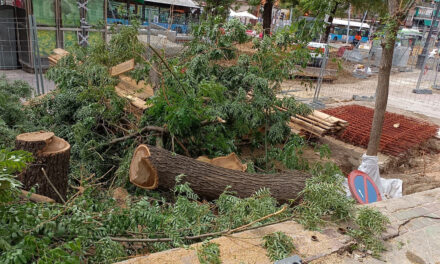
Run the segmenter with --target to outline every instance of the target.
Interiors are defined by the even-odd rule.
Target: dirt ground
[[[440,187],[440,140],[436,140],[438,142],[430,144],[436,144],[437,152],[433,149],[425,148],[414,153],[407,158],[403,159],[392,169],[381,175],[384,178],[397,178],[403,180],[403,194],[406,195],[418,192],[420,192]]]

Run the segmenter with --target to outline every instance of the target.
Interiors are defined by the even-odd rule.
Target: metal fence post
[[[36,52],[38,67],[38,73],[40,80],[41,90],[42,94],[45,94],[44,83],[43,73],[41,59],[39,47],[38,38],[36,27],[36,21],[34,16],[32,14],[33,24],[32,30],[34,33],[34,40]]]
[[[33,16],[31,15],[28,16],[29,25],[30,41],[32,57],[33,61],[33,65],[36,83],[36,96],[38,96],[41,94],[40,91],[39,81],[37,69],[36,55],[34,30],[33,29],[33,21],[34,23]]]

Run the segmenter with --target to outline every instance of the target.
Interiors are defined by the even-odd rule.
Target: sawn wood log
[[[191,187],[201,198],[210,200],[218,198],[223,192],[227,186],[230,186],[232,191],[236,192],[239,197],[248,197],[252,195],[261,188],[268,188],[276,199],[281,202],[296,198],[305,186],[306,180],[311,176],[305,172],[295,171],[290,171],[281,173],[263,174],[248,173],[219,167],[187,157],[174,154],[164,149],[154,147],[145,145],[140,145],[135,151],[130,167],[130,181],[139,187],[147,189],[153,189],[157,188],[170,189],[174,188],[176,176],[184,174],[183,180],[189,183]]]

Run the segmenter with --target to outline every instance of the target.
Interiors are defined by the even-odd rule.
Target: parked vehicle
[[[316,67],[321,67],[327,45],[328,44],[315,42],[311,42],[309,43],[308,43],[307,47],[310,51],[310,54],[312,58],[311,63],[310,61],[309,66]]]

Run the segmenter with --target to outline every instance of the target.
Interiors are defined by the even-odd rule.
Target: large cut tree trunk
[[[267,174],[261,174],[247,173],[219,167],[203,162],[198,161],[181,155],[175,155],[166,150],[152,146],[140,145],[136,150],[130,166],[130,181],[140,187],[148,189],[153,189],[157,187],[168,189],[174,188],[176,176],[182,174],[187,175],[182,179],[189,183],[194,192],[203,198],[212,200],[218,198],[227,186],[231,186],[231,191],[235,191],[239,197],[249,197],[261,188],[269,188],[273,196],[280,201],[286,201],[297,197],[298,193],[304,189],[306,179],[311,176],[306,173],[298,171],[291,171],[283,173]]]
[[[23,184],[23,189],[28,190],[37,184],[38,184],[37,193],[51,198],[59,202],[66,197],[68,182],[68,175],[70,155],[70,146],[68,142],[56,136],[51,132],[35,132],[31,133],[20,134],[16,137],[15,146],[16,150],[24,150],[32,153],[35,161],[23,172],[19,175],[19,179]],[[47,179],[47,177],[50,181],[50,184]]]
[[[399,29],[401,18],[396,16],[400,5],[398,0],[388,0],[388,8],[390,16],[395,22],[388,30],[385,35],[385,39],[382,45],[382,55],[379,69],[377,89],[376,90],[376,97],[375,108],[371,132],[367,151],[367,155],[372,156],[377,156],[379,149],[380,140],[387,106],[389,90],[390,75],[392,66],[393,56],[397,33]]]
[[[266,0],[263,9],[264,7],[263,14],[263,34],[269,36],[271,31],[272,19],[273,0]]]

